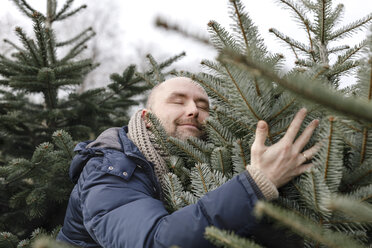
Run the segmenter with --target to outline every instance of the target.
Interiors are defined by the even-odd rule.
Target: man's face
[[[168,135],[182,139],[186,139],[191,136],[202,138],[205,133],[203,126],[207,117],[209,116],[209,103],[208,96],[202,88],[191,81],[191,79],[182,77],[178,78],[175,78],[168,80],[158,87],[155,92],[152,105],[151,110],[161,122]]]

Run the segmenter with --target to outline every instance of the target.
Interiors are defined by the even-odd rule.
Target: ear
[[[147,115],[150,111],[146,109],[143,109],[141,115],[142,118],[146,125],[146,128],[150,128],[151,125],[147,117]]]

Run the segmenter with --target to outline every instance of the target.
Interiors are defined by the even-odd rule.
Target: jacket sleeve
[[[222,229],[234,230],[237,234],[245,236],[250,234],[256,223],[252,213],[253,207],[260,196],[255,188],[249,181],[249,173],[242,173],[218,188],[202,197],[197,203],[183,208],[170,214],[166,210],[162,202],[154,197],[155,193],[152,182],[143,170],[137,169],[131,176],[130,180],[126,180],[121,177],[107,173],[97,168],[102,163],[97,160],[91,160],[87,170],[83,173],[80,186],[82,210],[85,227],[95,241],[104,247],[169,247],[173,245],[177,245],[183,248],[192,247],[214,247],[204,237],[205,228],[212,225]]]

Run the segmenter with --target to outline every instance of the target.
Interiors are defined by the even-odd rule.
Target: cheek
[[[209,113],[207,112],[203,112],[205,111],[199,113],[199,121],[203,123],[204,123],[209,116]]]

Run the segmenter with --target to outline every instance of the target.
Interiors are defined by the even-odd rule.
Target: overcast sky
[[[205,58],[212,59],[216,55],[213,50],[203,45],[195,45],[194,41],[177,34],[167,32],[158,28],[154,28],[154,20],[156,16],[161,16],[172,22],[182,25],[188,30],[192,30],[201,34],[207,36],[207,24],[209,20],[215,20],[227,28],[230,21],[227,5],[229,0],[122,0],[77,0],[74,6],[78,6],[78,3],[86,3],[88,6],[100,2],[106,2],[116,1],[120,6],[120,10],[115,13],[122,23],[124,55],[132,58],[134,62],[138,62],[135,53],[135,47],[142,46],[149,48],[157,55],[157,51],[161,54],[167,54],[172,55],[185,51],[187,52],[187,58],[183,59],[179,64],[187,69],[195,68],[195,64],[198,64],[200,60]],[[276,39],[268,31],[269,28],[273,27],[293,38],[300,39],[303,37],[303,32],[294,21],[288,10],[284,10],[275,0],[243,0],[246,9],[257,26],[270,51],[283,53],[290,60],[291,58],[289,49]],[[372,12],[372,0],[333,0],[334,5],[342,2],[345,6],[345,10],[343,23],[348,23],[357,19],[363,17]],[[22,15],[13,5],[10,0],[0,0],[0,17],[10,13],[12,17],[23,19]],[[28,0],[29,3],[37,9],[44,12],[46,0]],[[364,30],[347,42],[354,44],[366,37],[367,30]],[[66,2],[59,0],[60,7]],[[102,11],[106,11],[103,7]]]

